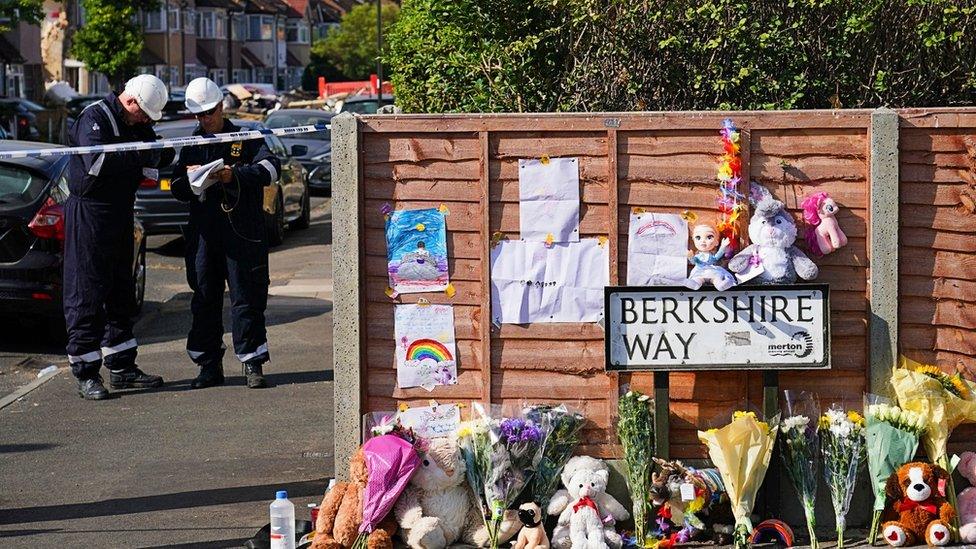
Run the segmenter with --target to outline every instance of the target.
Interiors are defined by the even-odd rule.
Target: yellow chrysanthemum
[[[849,411],[847,415],[849,420],[854,423],[863,426],[865,421],[863,417],[857,412],[852,410],[853,411]]]
[[[825,429],[829,428],[830,424],[830,419],[825,415],[821,415],[818,421],[818,429]]]
[[[733,414],[733,421],[743,418],[748,418],[757,419],[755,413],[750,411],[735,411]]]

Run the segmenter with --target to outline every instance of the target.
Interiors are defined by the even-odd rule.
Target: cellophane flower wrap
[[[523,415],[537,425],[547,426],[546,435],[543,441],[542,457],[523,498],[527,495],[545,511],[551,498],[560,487],[560,476],[566,464],[579,444],[582,428],[585,422],[584,414],[569,409],[566,405],[553,406],[549,405],[535,405],[523,409]]]
[[[531,479],[542,457],[542,442],[545,436],[544,428],[521,416],[490,418],[479,404],[474,404],[476,420],[463,424],[459,432],[459,445],[467,467],[467,478],[482,507],[482,512],[489,535],[489,545],[493,549],[499,546],[499,536],[505,512],[517,499]]]
[[[823,468],[824,476],[828,486],[835,515],[838,548],[844,547],[844,533],[846,529],[846,517],[855,486],[858,470],[864,462],[865,450],[864,418],[857,411],[845,411],[836,406],[823,413],[819,421],[819,432],[824,463]]]
[[[699,440],[707,446],[710,459],[721,474],[731,505],[735,520],[734,545],[738,548],[746,547],[753,527],[750,517],[759,488],[762,483],[771,460],[774,445],[779,428],[779,414],[765,422],[760,420],[754,412],[738,411],[733,414],[732,422],[722,427],[698,432]]]
[[[811,547],[817,549],[819,545],[816,535],[815,503],[818,479],[818,467],[820,459],[818,424],[820,413],[816,396],[811,393],[804,392],[784,391],[785,417],[780,424],[780,445],[783,461],[787,474],[800,501],[804,511]]]
[[[618,399],[617,434],[622,446],[624,461],[627,473],[627,483],[633,505],[632,509],[635,526],[634,537],[638,546],[644,546],[647,542],[650,532],[648,528],[652,513],[652,505],[650,491],[652,483],[653,461],[655,448],[654,437],[654,414],[653,399],[637,391],[629,391]]]
[[[877,395],[865,394],[866,448],[868,468],[874,500],[872,523],[868,538],[872,545],[876,541],[880,526],[880,518],[886,502],[885,488],[888,478],[904,464],[911,461],[915,456],[919,443],[919,437],[925,430],[927,422],[925,417],[915,411],[903,409],[893,404],[891,400]]]
[[[947,454],[946,445],[953,429],[962,424],[976,422],[976,386],[958,374],[945,374],[937,366],[920,364],[901,355],[898,367],[893,370],[892,381],[900,408],[916,411],[928,420],[926,430],[920,438],[927,455],[935,463],[950,473],[946,495],[951,505],[958,510],[956,494],[952,477],[953,466]],[[953,523],[954,537],[959,529],[958,517],[954,517]]]
[[[421,461],[420,457],[414,445],[409,441],[393,433],[372,437],[362,447],[368,473],[367,483],[363,490],[363,498],[362,521],[354,548],[365,548],[368,536],[389,512],[409,482]]]

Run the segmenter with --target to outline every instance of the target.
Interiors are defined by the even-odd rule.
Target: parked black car
[[[69,128],[79,116],[84,109],[90,105],[104,98],[105,94],[93,94],[89,95],[78,95],[66,101],[65,106],[67,117],[67,124]]]
[[[40,134],[37,124],[37,117],[38,113],[46,111],[45,107],[31,101],[19,98],[0,98],[0,124],[6,129],[9,134],[16,135],[19,140],[40,140]]]
[[[303,229],[309,226],[311,209],[305,169],[292,155],[299,156],[306,152],[302,146],[288,150],[277,136],[265,136],[266,142],[273,153],[281,160],[282,172],[272,191],[268,193],[265,208],[267,213],[268,241],[271,246],[277,246],[283,241],[286,225],[293,229]],[[172,167],[159,170],[159,179],[143,179],[136,194],[135,213],[149,234],[180,234],[189,220],[189,211],[187,205],[173,198],[170,190],[173,171]],[[194,119],[159,123],[154,127],[159,138],[185,137],[191,135],[198,125]],[[235,119],[231,121],[246,130],[261,129],[266,126],[256,121]]]
[[[282,137],[281,141],[290,148],[297,144],[307,148],[306,154],[294,157],[307,169],[309,188],[314,191],[319,191],[327,195],[331,193],[331,131],[325,131],[297,135],[293,137]],[[265,120],[265,124],[269,129],[320,124],[329,124],[334,114],[320,109],[285,109],[271,113]]]
[[[376,114],[379,108],[379,101],[377,95],[355,95],[342,100],[338,107],[338,112],[349,112],[359,114]],[[395,104],[395,97],[388,94],[383,94],[383,106]]]
[[[50,319],[63,327],[62,304],[63,251],[65,232],[63,205],[69,194],[66,177],[67,157],[54,158],[32,158],[0,161],[0,310],[6,317],[32,316]],[[146,254],[145,235],[141,224],[136,220],[133,270],[135,277],[134,291],[139,309],[143,302],[146,278]],[[49,144],[26,142],[0,141],[0,151],[53,147]]]

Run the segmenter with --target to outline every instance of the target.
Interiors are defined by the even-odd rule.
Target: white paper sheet
[[[431,390],[438,385],[453,385],[457,383],[455,334],[453,309],[451,305],[436,305],[402,304],[395,306],[395,323],[397,379],[399,388],[420,387]]]
[[[433,438],[453,435],[458,429],[460,422],[460,410],[457,404],[443,404],[434,406],[410,408],[399,413],[399,418],[402,426],[412,428],[417,436],[424,438]]]
[[[554,158],[544,164],[539,159],[519,160],[520,224],[520,236],[522,240],[544,242],[551,236],[553,242],[579,242],[579,163],[577,158]]]
[[[609,243],[605,241],[601,246],[599,239],[584,239],[574,243],[557,243],[548,248],[543,242],[501,241],[491,250],[492,314],[494,322],[522,324],[537,322],[598,322],[603,316],[604,289],[609,283]]]
[[[688,224],[679,214],[648,213],[631,212],[630,219],[628,241],[627,276],[627,286],[644,286],[681,284],[687,279],[688,269]]]
[[[208,187],[217,182],[216,172],[224,168],[224,162],[222,158],[201,166],[197,169],[187,173],[191,190],[194,194],[198,196],[201,203],[204,199],[204,193]]]

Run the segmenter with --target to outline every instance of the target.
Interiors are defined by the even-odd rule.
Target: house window
[[[172,8],[168,10],[168,27],[169,31],[173,32],[180,31],[181,27],[181,11],[177,8]]]
[[[286,39],[288,43],[309,44],[309,27],[307,23],[302,20],[289,20],[287,24],[286,35]]]
[[[215,37],[215,12],[201,12],[199,15],[198,38],[211,39]]]
[[[215,17],[214,33],[214,37],[220,39],[227,39],[227,22],[228,16],[224,13],[217,13]]]
[[[158,10],[144,12],[144,19],[143,23],[145,32],[162,32],[164,30],[164,17],[163,19],[164,9],[160,9]]]
[[[232,40],[237,41],[246,40],[246,17],[242,14],[235,14],[232,18]]]
[[[268,41],[272,40],[273,34],[274,20],[274,16],[258,15],[248,15],[248,40],[255,41]]]
[[[226,77],[227,73],[226,69],[211,69],[209,72],[209,78],[215,82],[219,86],[227,84]]]
[[[245,82],[252,80],[251,73],[249,69],[233,69],[233,78],[234,82],[240,83]]]
[[[196,34],[196,20],[197,16],[195,10],[189,9],[183,13],[184,32],[191,35]]]

